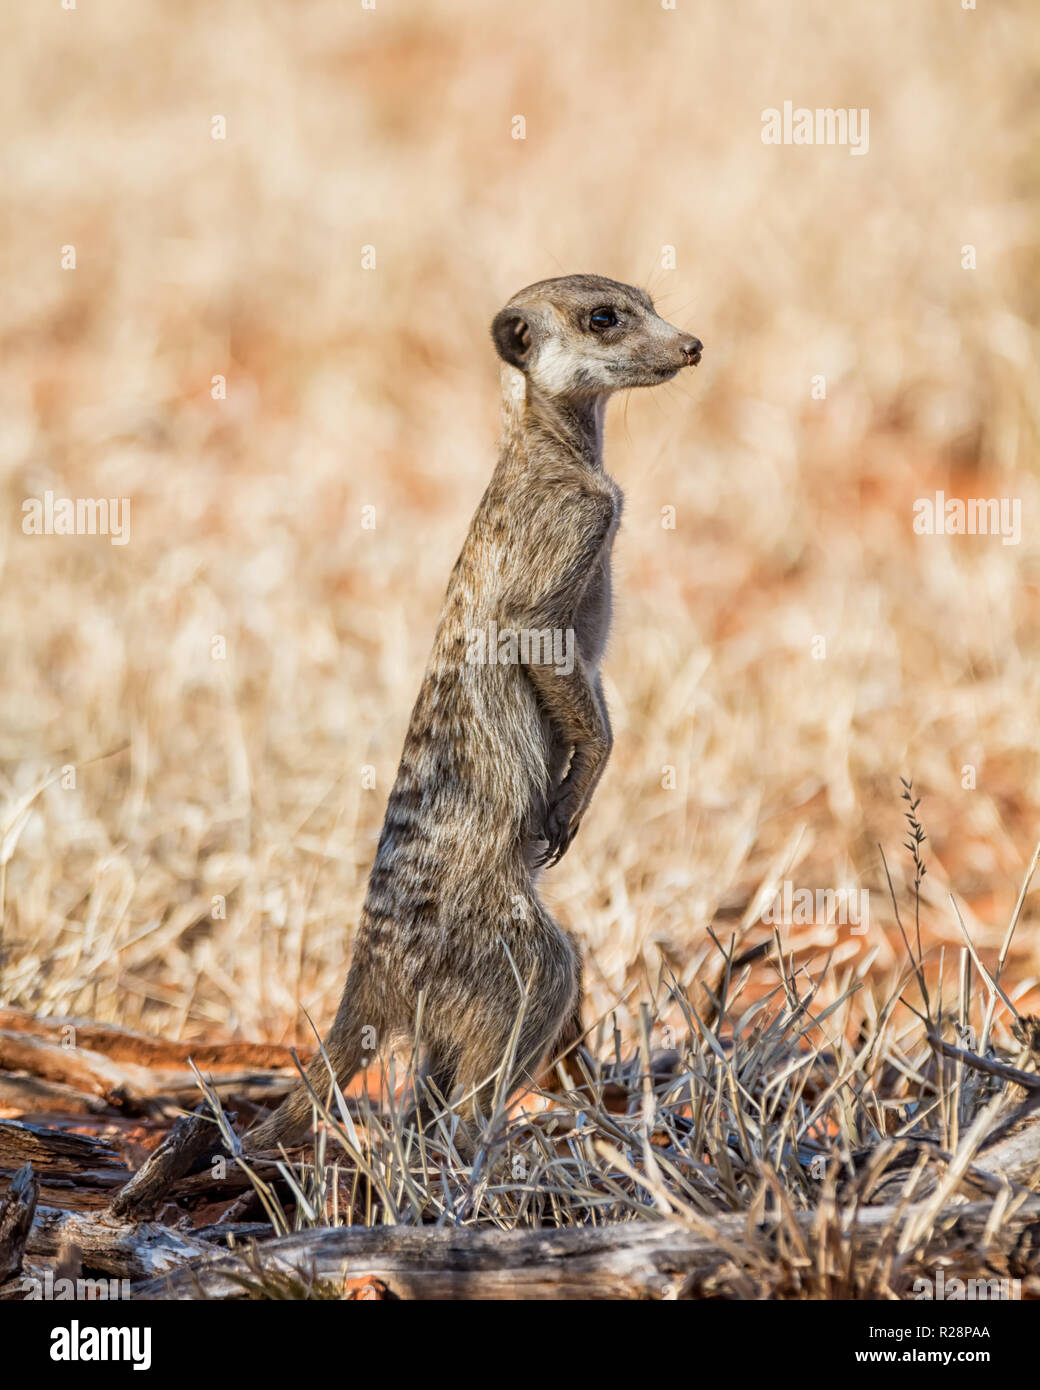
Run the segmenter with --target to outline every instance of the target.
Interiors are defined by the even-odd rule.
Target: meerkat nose
[[[703,345],[699,339],[695,338],[690,338],[681,343],[681,350],[688,365],[695,365],[700,361]]]

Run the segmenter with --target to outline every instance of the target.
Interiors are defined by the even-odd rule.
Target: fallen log
[[[75,1247],[85,1267],[119,1278],[146,1280],[184,1266],[186,1262],[213,1252],[212,1243],[197,1238],[192,1232],[151,1222],[127,1222],[114,1219],[108,1212],[73,1212],[43,1206],[36,1209],[36,1215],[25,1244],[26,1254],[36,1260],[55,1261],[70,1245]]]
[[[27,1163],[14,1176],[7,1194],[0,1204],[0,1286],[21,1273],[27,1238],[34,1219],[39,1193],[39,1181],[33,1173],[31,1164]]]
[[[216,1044],[166,1041],[129,1028],[72,1017],[40,1017],[28,1011],[14,1008],[0,1008],[0,1030],[36,1037],[60,1046],[67,1051],[86,1050],[101,1054],[114,1062],[130,1063],[146,1067],[186,1067],[191,1060],[200,1068],[230,1068],[263,1072],[280,1068],[297,1074],[292,1051],[288,1046],[237,1041]],[[309,1061],[315,1048],[296,1048],[301,1063]]]
[[[172,1184],[187,1173],[195,1161],[204,1154],[220,1147],[220,1137],[216,1125],[199,1112],[189,1116],[180,1116],[164,1141],[112,1200],[109,1210],[113,1218],[139,1220],[153,1216],[170,1191]],[[234,1123],[234,1115],[227,1115],[228,1124]]]
[[[30,1161],[39,1182],[44,1200],[63,1206],[70,1196],[76,1206],[97,1206],[106,1204],[113,1192],[128,1181],[130,1173],[127,1163],[113,1148],[98,1139],[57,1129],[49,1129],[23,1121],[0,1120],[0,1191],[11,1184],[17,1171]]]
[[[298,1270],[301,1282],[321,1281],[341,1288],[348,1279],[363,1277],[381,1281],[392,1297],[418,1299],[552,1299],[666,1299],[693,1295],[729,1264],[734,1264],[734,1247],[746,1252],[749,1265],[769,1259],[773,1228],[749,1228],[747,1213],[720,1216],[702,1231],[673,1220],[642,1220],[603,1226],[505,1232],[491,1229],[410,1227],[319,1228],[270,1240],[257,1250],[192,1260],[189,1266],[139,1285],[131,1291],[137,1299],[242,1299],[261,1279],[265,1267],[284,1282],[287,1273]],[[895,1204],[836,1215],[844,1240],[850,1242],[857,1262],[875,1253],[894,1223],[901,1227],[916,1211]],[[969,1244],[982,1235],[993,1208],[991,1201],[945,1207],[932,1227]],[[1018,1234],[1040,1216],[1040,1198],[1028,1198],[1004,1218],[1003,1233]],[[811,1232],[819,1213],[803,1212],[794,1217],[803,1238]]]
[[[189,1066],[157,1068],[126,1061],[118,1061],[83,1046],[71,1047],[28,1034],[24,1035],[0,1030],[0,1073],[25,1073],[44,1082],[92,1095],[119,1109],[151,1110],[164,1104],[171,1106],[198,1100],[198,1080]],[[294,1066],[292,1075],[238,1070],[218,1071],[208,1078],[213,1090],[222,1098],[230,1096],[271,1104],[287,1093],[298,1074]]]
[[[11,1118],[31,1114],[35,1116],[46,1113],[69,1115],[114,1115],[120,1113],[103,1098],[62,1083],[50,1081],[24,1073],[0,1073],[0,1117],[6,1112]]]
[[[1040,1111],[1037,1107],[1037,1096],[1031,1096],[982,1146],[975,1162],[977,1167],[1022,1185],[1034,1185],[1040,1166]]]
[[[24,1072],[48,1081],[106,1098],[147,1093],[153,1086],[153,1074],[147,1069],[130,1063],[118,1064],[101,1054],[82,1047],[71,1047],[36,1036],[0,1030],[0,1072]]]
[[[1027,1184],[1035,1177],[1040,1166],[1040,1076],[949,1044],[934,1034],[929,1034],[929,1040],[936,1051],[973,1069],[1018,1086],[1026,1091],[1026,1099],[989,1134],[980,1146],[974,1166],[1015,1183]]]

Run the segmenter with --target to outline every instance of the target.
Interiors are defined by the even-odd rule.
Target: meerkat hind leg
[[[577,959],[577,989],[573,1004],[551,1046],[546,1064],[538,1078],[539,1089],[552,1092],[559,1090],[560,1082],[557,1067],[561,1062],[566,1069],[570,1065],[570,1072],[580,1078],[580,1073],[577,1062],[579,1052],[584,1050],[581,1045],[585,1032],[582,1019],[582,1007],[584,994],[583,981],[583,964],[577,942],[572,933],[567,932],[574,946]]]
[[[425,1130],[446,1111],[450,1108],[452,1094],[456,1086],[457,1063],[451,1051],[437,1046],[428,1046],[415,1079],[413,1099],[403,1118],[404,1125]]]
[[[563,1008],[555,992],[546,991],[544,996],[529,999],[527,1015],[522,1026],[513,1057],[509,1057],[515,1019],[504,1018],[497,1028],[490,1024],[482,1030],[475,1030],[463,1047],[459,1060],[456,1083],[465,1098],[459,1111],[468,1123],[477,1124],[492,1117],[496,1096],[503,1105],[512,1093],[525,1083],[533,1083],[543,1060],[559,1033],[570,1000],[563,1000]],[[508,1074],[502,1071],[504,1062],[508,1067]]]

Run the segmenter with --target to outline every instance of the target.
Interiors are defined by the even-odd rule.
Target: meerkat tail
[[[362,1014],[362,993],[356,972],[352,970],[348,976],[339,1010],[321,1051],[312,1060],[306,1069],[306,1083],[300,1081],[273,1114],[243,1137],[247,1154],[300,1143],[311,1124],[314,1105],[313,1094],[325,1100],[329,1093],[332,1075],[341,1088],[345,1087],[368,1060],[366,1047],[362,1044],[368,1022]]]

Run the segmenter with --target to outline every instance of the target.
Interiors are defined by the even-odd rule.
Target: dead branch
[[[0,1030],[0,1072],[22,1072],[52,1085],[63,1086],[98,1097],[119,1108],[149,1108],[164,1102],[171,1104],[198,1101],[198,1082],[190,1067],[156,1068],[129,1061],[113,1061],[110,1057],[82,1046],[71,1047],[36,1036]],[[278,1100],[287,1092],[298,1074],[294,1065],[291,1076],[249,1071],[222,1071],[213,1076],[210,1083],[217,1094],[269,1103]]]
[[[1034,1092],[983,1144],[976,1159],[977,1166],[1014,1182],[1029,1185],[1040,1168],[1040,1093]]]
[[[538,1231],[502,1231],[454,1227],[317,1228],[272,1240],[254,1252],[207,1257],[169,1275],[143,1283],[133,1293],[141,1299],[243,1298],[246,1285],[256,1282],[257,1259],[280,1275],[299,1269],[304,1279],[340,1286],[350,1278],[366,1276],[383,1282],[393,1297],[420,1299],[626,1299],[669,1298],[692,1295],[734,1258],[721,1245],[746,1244],[749,1266],[768,1261],[773,1227],[757,1229],[760,1244],[750,1241],[747,1213],[720,1216],[703,1233],[675,1221],[643,1221]],[[842,1237],[851,1243],[856,1260],[868,1258],[879,1247],[893,1223],[901,1225],[917,1210],[893,1205],[861,1209],[841,1216]],[[936,1216],[930,1242],[940,1230],[966,1243],[981,1237],[992,1211],[991,1202],[948,1206]],[[1004,1218],[1006,1233],[1019,1232],[1040,1216],[1040,1198],[1029,1198]],[[819,1213],[801,1211],[795,1219],[802,1234],[811,1233]]]
[[[971,1068],[997,1078],[1020,1086],[1028,1092],[1040,1092],[1040,1075],[1030,1073],[962,1049],[939,1038],[936,1034],[929,1032],[927,1036],[932,1047],[947,1056],[960,1061]]]
[[[67,1246],[76,1246],[84,1265],[112,1276],[134,1280],[147,1280],[182,1267],[186,1262],[212,1252],[212,1245],[200,1240],[192,1233],[151,1222],[134,1223],[114,1220],[108,1212],[75,1212],[37,1206],[35,1219],[25,1245],[27,1255],[45,1262],[56,1260]]]
[[[0,1189],[10,1183],[16,1171],[30,1161],[38,1177],[44,1199],[62,1205],[71,1198],[76,1206],[100,1205],[107,1201],[112,1190],[126,1183],[129,1173],[126,1163],[114,1149],[97,1139],[56,1129],[49,1129],[22,1121],[0,1120]]]
[[[114,1115],[118,1113],[106,1100],[96,1094],[84,1092],[68,1085],[21,1073],[15,1074],[0,1073],[0,1111],[21,1115],[29,1114],[94,1115]]]
[[[219,1134],[214,1124],[199,1113],[179,1117],[165,1140],[113,1199],[109,1209],[113,1219],[142,1219],[153,1216],[175,1181],[185,1175],[197,1159],[220,1145]]]
[[[190,1059],[201,1068],[232,1068],[259,1072],[281,1069],[297,1074],[291,1048],[286,1046],[235,1041],[217,1044],[169,1042],[135,1030],[85,1019],[66,1017],[40,1017],[27,1010],[0,1007],[0,1029],[18,1035],[35,1037],[62,1046],[65,1051],[87,1051],[101,1054],[113,1062],[130,1063],[147,1068],[164,1067],[186,1067]],[[296,1048],[301,1062],[307,1062],[313,1053],[313,1047]],[[65,1040],[72,1037],[76,1044],[71,1048]]]
[[[39,1194],[39,1182],[32,1170],[31,1164],[27,1162],[15,1175],[11,1182],[8,1193],[0,1203],[0,1285],[20,1274],[28,1234],[32,1225]]]

